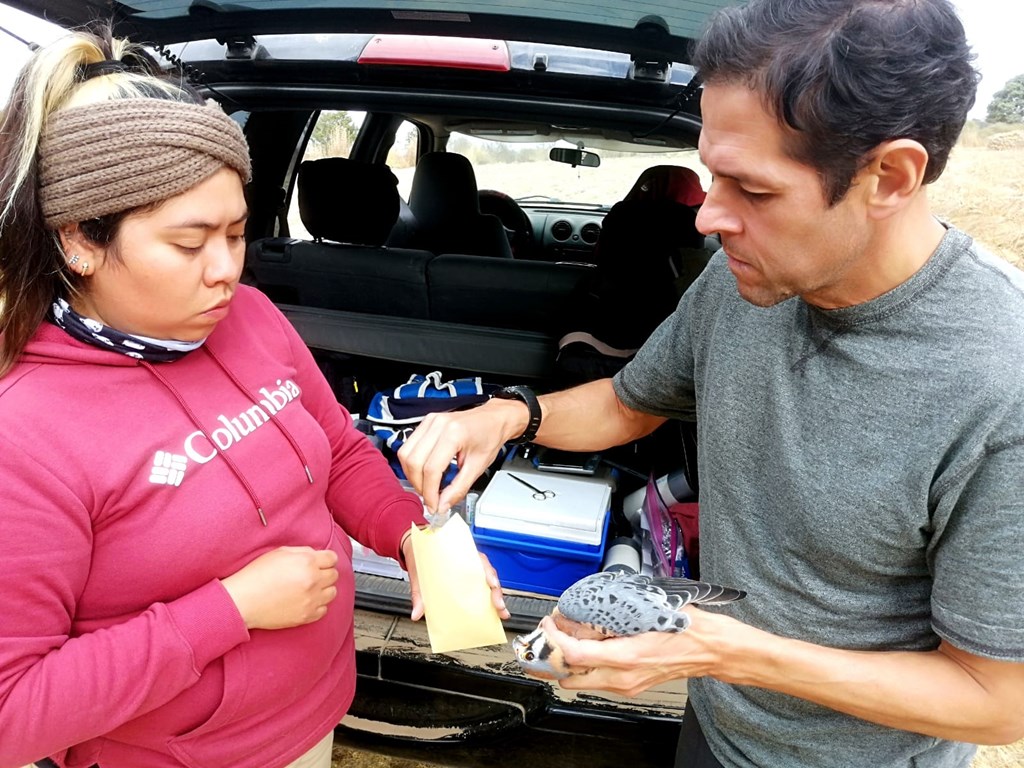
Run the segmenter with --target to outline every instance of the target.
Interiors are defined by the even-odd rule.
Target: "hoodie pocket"
[[[254,630],[248,643],[242,644],[223,657],[223,681],[220,702],[209,718],[192,729],[170,739],[169,746],[172,753],[188,766],[226,765],[243,762],[245,757],[269,744],[286,742],[305,735],[282,732],[275,716],[310,694],[325,675],[336,674],[338,666],[354,667],[353,660],[339,659],[339,654],[350,651],[354,590],[350,551],[346,537],[338,536],[340,529],[333,524],[329,547],[339,555],[338,595],[323,618],[313,623],[281,630]],[[224,753],[228,743],[232,752]]]

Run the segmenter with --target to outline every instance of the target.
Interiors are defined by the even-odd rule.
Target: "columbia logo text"
[[[219,451],[225,451],[268,422],[272,416],[284,408],[301,394],[299,387],[291,380],[277,380],[275,389],[264,387],[259,390],[261,397],[258,403],[233,417],[229,417],[222,414],[217,417],[219,427],[211,432],[209,436],[198,430],[190,434],[186,437],[183,449],[187,457],[196,463],[203,464],[213,459]]]

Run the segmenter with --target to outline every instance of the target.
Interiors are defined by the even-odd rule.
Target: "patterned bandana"
[[[154,339],[125,333],[106,326],[90,318],[84,317],[75,312],[64,299],[59,299],[53,303],[49,319],[75,339],[99,348],[116,352],[133,358],[150,362],[171,362],[200,347],[206,339],[193,342]]]

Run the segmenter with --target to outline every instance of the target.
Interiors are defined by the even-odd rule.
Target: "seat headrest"
[[[697,230],[695,223],[697,213],[694,207],[667,200],[626,200],[615,203],[603,221],[599,242],[600,263],[604,264],[616,257],[631,263],[660,258],[658,252],[660,248],[701,248],[704,241],[704,235]]]
[[[396,177],[387,166],[362,162],[344,158],[333,157],[301,162],[298,173],[298,198],[300,218],[311,236],[338,242],[376,246],[384,243],[398,217],[400,201]]]
[[[409,199],[409,207],[419,221],[433,224],[480,213],[476,178],[470,161],[462,155],[446,152],[432,152],[421,157],[416,166]]]
[[[642,200],[671,200],[690,207],[702,205],[706,196],[698,176],[692,169],[681,166],[659,165],[644,170],[623,200],[627,201]]]

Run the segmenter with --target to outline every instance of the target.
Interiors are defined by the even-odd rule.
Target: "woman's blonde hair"
[[[48,119],[61,109],[120,99],[157,98],[202,105],[202,97],[186,83],[166,75],[148,52],[124,39],[114,38],[108,26],[74,32],[35,52],[17,77],[0,124],[0,378],[10,369],[56,298],[66,298],[75,291],[74,276],[67,273],[57,233],[46,229],[38,201],[38,154],[40,139]],[[105,245],[112,241],[127,211],[92,220],[82,227],[84,235]],[[111,64],[93,76],[89,65]]]
[[[178,84],[156,78],[151,71],[117,71],[82,81],[83,67],[105,61],[120,61],[135,66],[144,61],[155,67],[145,50],[123,38],[114,38],[104,31],[96,33],[81,32],[68,35],[37,51],[19,74],[3,122],[5,144],[10,143],[12,156],[3,163],[0,187],[4,192],[3,208],[0,212],[0,228],[5,224],[18,190],[26,183],[35,160],[40,135],[48,117],[61,108],[118,99],[154,97],[154,89],[170,99],[181,100],[182,87]],[[6,119],[19,112],[19,120]]]

